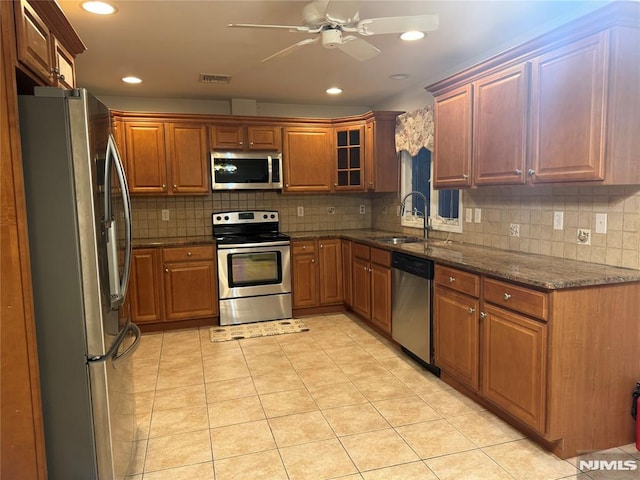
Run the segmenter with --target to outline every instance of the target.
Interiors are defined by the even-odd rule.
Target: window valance
[[[434,128],[433,112],[431,105],[424,108],[399,115],[396,120],[395,139],[396,151],[399,152],[403,150],[407,151],[412,156],[416,156],[420,148],[424,147],[433,152]]]

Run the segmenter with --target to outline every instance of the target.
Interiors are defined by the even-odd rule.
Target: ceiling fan
[[[302,14],[304,25],[300,26],[279,25],[243,24],[229,24],[228,27],[241,28],[284,29],[293,32],[320,34],[314,38],[308,38],[300,41],[263,59],[262,62],[287,55],[300,47],[321,41],[322,47],[330,49],[337,48],[359,61],[364,61],[372,58],[381,53],[379,49],[370,43],[354,34],[365,36],[384,34],[403,33],[409,31],[432,31],[438,29],[439,19],[438,14],[360,19],[359,10],[360,1],[324,0],[317,0],[305,5]]]

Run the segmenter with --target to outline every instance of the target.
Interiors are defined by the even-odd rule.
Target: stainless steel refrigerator
[[[123,167],[111,132],[109,111],[101,102],[83,89],[66,90],[48,87],[37,87],[33,96],[19,96],[19,116],[22,145],[37,342],[42,398],[48,478],[52,480],[107,480],[124,478],[129,472],[135,453],[135,418],[132,355],[140,339],[140,329],[130,321],[126,296],[131,256],[131,220],[129,195]]]

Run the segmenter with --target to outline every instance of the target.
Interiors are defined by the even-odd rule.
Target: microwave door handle
[[[107,247],[111,309],[116,310],[124,303],[130,275],[132,248],[131,219],[131,210],[129,192],[123,167],[112,135],[108,139],[105,167],[105,210],[106,214],[105,223]],[[125,237],[125,253],[124,266],[121,279],[118,264],[119,257],[117,231],[117,221],[113,218],[111,201],[111,161],[117,174],[123,206]]]
[[[268,182],[270,186],[273,182],[273,168],[272,164],[273,160],[271,155],[269,155],[268,158]]]

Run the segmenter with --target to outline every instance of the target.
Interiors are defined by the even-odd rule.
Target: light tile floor
[[[140,346],[134,355],[136,404],[138,415],[137,455],[131,480],[278,480],[315,480],[330,479],[357,480],[574,479],[639,479],[638,472],[601,472],[588,475],[576,469],[577,459],[561,460],[537,446],[523,435],[413,362],[389,342],[346,314],[304,318],[310,332],[215,343],[210,342],[207,328],[144,335]],[[640,459],[640,454],[632,445],[612,450],[617,459]]]

